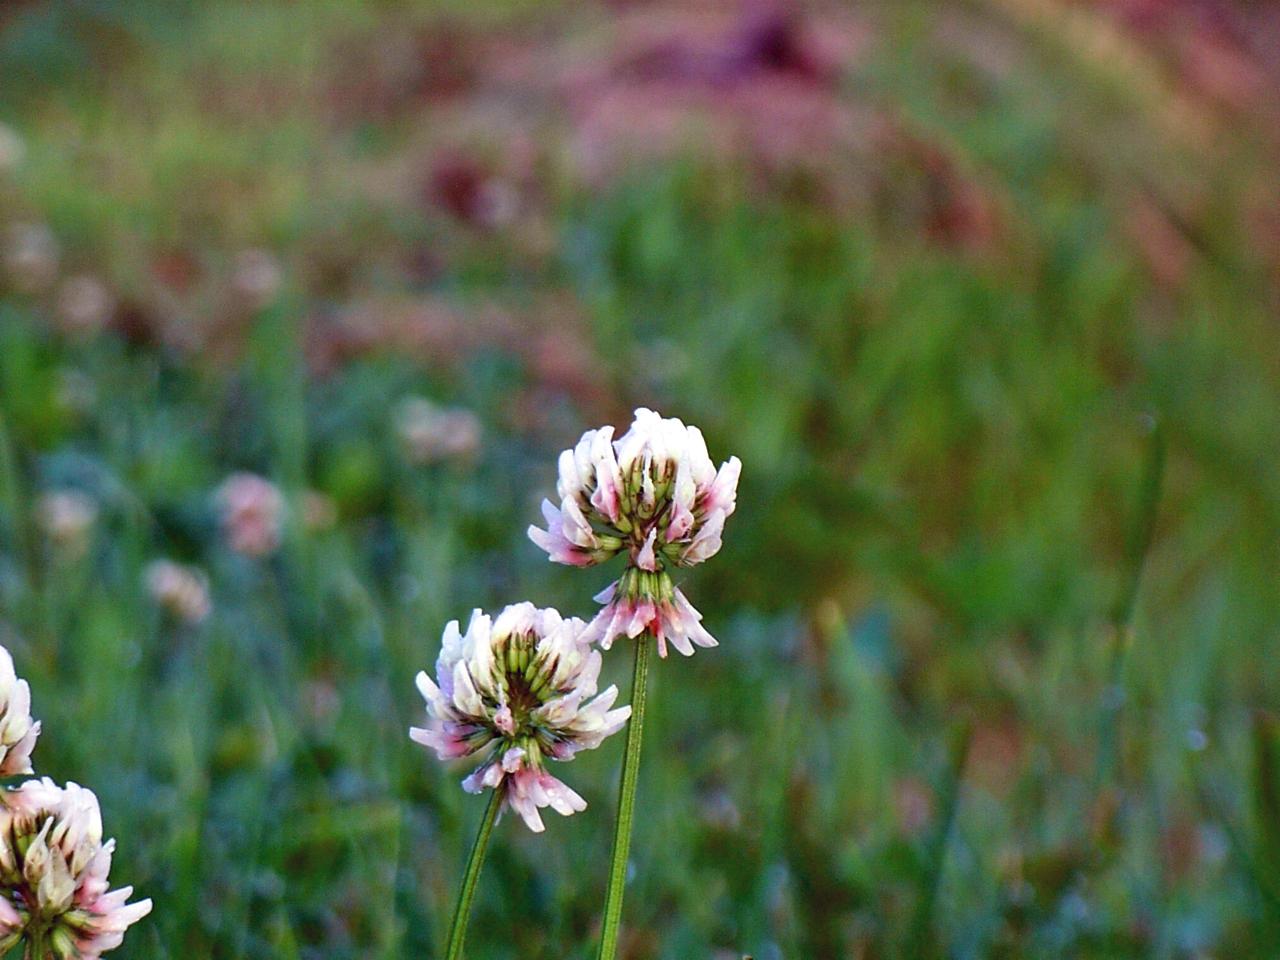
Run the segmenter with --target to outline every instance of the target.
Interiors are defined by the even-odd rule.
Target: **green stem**
[[[1139,490],[1138,508],[1127,544],[1126,567],[1110,614],[1111,641],[1100,716],[1100,737],[1095,777],[1096,789],[1101,789],[1114,774],[1120,750],[1120,722],[1125,692],[1123,687],[1125,660],[1133,642],[1136,607],[1142,575],[1153,539],[1157,510],[1161,495],[1166,459],[1166,445],[1163,427],[1153,417],[1149,423],[1149,442]]]
[[[616,956],[634,815],[643,732],[649,656],[652,636],[647,632],[636,639],[630,718],[624,752],[617,817],[598,960],[613,960]]]
[[[47,952],[44,945],[45,941],[45,932],[43,927],[32,925],[29,929],[27,936],[27,944],[24,956],[27,960],[46,960]]]
[[[466,929],[478,879],[485,856],[490,836],[505,794],[499,789],[490,790],[490,797],[477,836],[470,853],[451,927],[445,960],[461,960]]]

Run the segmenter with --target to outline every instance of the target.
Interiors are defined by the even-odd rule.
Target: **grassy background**
[[[116,296],[104,330],[69,330],[56,292],[10,272],[0,293],[0,635],[34,690],[40,772],[93,786],[120,847],[115,874],[157,902],[116,957],[314,958],[436,956],[481,804],[405,735],[422,711],[411,677],[434,661],[444,621],[525,597],[585,616],[609,573],[555,568],[524,537],[563,446],[643,402],[702,426],[717,460],[736,452],[746,468],[724,551],[685,583],[722,647],[656,667],[624,946],[629,958],[1273,956],[1280,947],[1280,758],[1274,661],[1280,614],[1280,366],[1274,21],[1270,4],[989,1],[802,6],[783,18],[754,7],[373,2],[28,1],[0,6],[0,120],[24,138],[26,159],[0,181],[0,221],[48,223],[61,248],[59,276],[92,273]],[[535,838],[509,818],[499,827],[472,924],[472,958],[589,957],[601,903],[620,739],[558,771],[592,806]],[[283,549],[263,561],[234,555],[220,538],[212,493],[227,473],[248,468],[277,480],[291,503]],[[486,431],[476,460],[415,468],[397,445],[392,410],[414,392],[475,410]],[[214,614],[194,629],[164,619],[146,594],[141,570],[158,555],[200,564],[211,577]],[[39,495],[69,487],[91,495],[100,511],[83,555],[57,550],[39,527]],[[235,299],[235,256],[246,247],[273,250],[285,281],[260,309]],[[299,522],[305,490],[333,498],[339,523],[317,532]],[[1146,550],[1144,477],[1161,442],[1165,469]],[[617,650],[605,668],[625,688],[628,656]],[[1128,595],[1144,559],[1129,631]]]

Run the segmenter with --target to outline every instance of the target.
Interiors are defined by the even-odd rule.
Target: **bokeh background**
[[[1262,0],[867,0],[838,4],[344,0],[10,0],[0,5],[0,625],[44,724],[37,770],[94,787],[120,848],[114,875],[157,903],[115,956],[129,958],[419,958],[437,956],[481,802],[405,735],[422,714],[412,676],[434,661],[445,621],[526,597],[586,616],[609,571],[556,568],[525,537],[564,446],[643,403],[702,426],[717,461],[737,453],[745,472],[723,552],[684,581],[721,647],[656,665],[623,951],[639,958],[1270,957],[1280,952],[1280,592],[1280,5]],[[469,945],[473,959],[590,957],[603,894],[621,737],[559,771],[592,805],[536,837],[506,818],[484,872]],[[630,657],[615,649],[605,671],[626,688]]]

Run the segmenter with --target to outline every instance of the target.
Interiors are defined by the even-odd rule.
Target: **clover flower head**
[[[724,523],[734,510],[741,462],[733,456],[717,470],[708,454],[701,431],[674,418],[664,418],[648,408],[638,408],[628,433],[614,441],[612,426],[586,432],[575,447],[559,455],[558,505],[544,500],[545,530],[531,525],[528,536],[556,562],[579,566],[594,565],[626,550],[633,565],[648,571],[699,564],[719,551]]]
[[[480,756],[483,762],[462,784],[471,793],[487,788],[505,791],[505,801],[535,833],[544,829],[539,809],[547,806],[566,816],[586,808],[583,798],[544,769],[546,760],[567,761],[579,751],[592,749],[621,728],[630,715],[630,707],[611,709],[619,691],[614,685],[596,695],[602,655],[582,639],[583,621],[525,603],[508,606],[495,618],[475,610],[464,634],[455,620],[446,627],[434,681],[425,671],[418,674],[417,685],[427,704],[428,726],[410,729],[411,739],[435,750],[441,760]]]
[[[31,756],[42,726],[30,716],[30,690],[27,681],[17,677],[12,658],[8,650],[0,645],[0,778],[32,773]]]
[[[668,641],[686,656],[697,646],[716,646],[716,641],[700,624],[701,616],[670,580],[669,568],[698,565],[719,551],[726,519],[734,512],[741,462],[733,456],[716,470],[699,429],[640,407],[628,432],[615,441],[610,426],[586,432],[575,447],[560,454],[557,490],[560,505],[544,500],[545,529],[531,525],[528,536],[556,562],[579,566],[595,565],[625,552],[629,562],[623,576],[596,598],[606,605],[586,630],[587,639],[607,649],[617,636],[636,637],[648,630],[655,634],[660,655],[666,657]]]
[[[93,960],[119,946],[128,927],[151,911],[151,900],[127,904],[132,887],[109,891],[108,878],[115,841],[103,841],[101,816],[96,795],[72,782],[61,788],[47,778],[30,781],[4,795],[0,811],[0,893],[0,949],[6,949],[34,928],[43,931],[45,941],[58,960]]]
[[[242,472],[230,475],[219,488],[216,497],[222,512],[222,523],[231,549],[248,556],[260,557],[274,552],[280,545],[285,500],[278,487],[270,481],[256,474]]]
[[[147,566],[144,577],[148,592],[164,611],[178,620],[190,624],[198,624],[205,620],[211,611],[208,577],[200,569],[160,558]]]
[[[584,631],[584,638],[608,651],[617,637],[636,638],[647,630],[655,635],[659,657],[666,658],[668,641],[684,656],[692,656],[695,647],[711,648],[719,643],[701,624],[702,617],[664,571],[654,572],[629,567],[620,578],[594,598],[604,606]]]

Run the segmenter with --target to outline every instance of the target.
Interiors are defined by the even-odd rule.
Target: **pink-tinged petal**
[[[637,553],[635,562],[640,569],[651,572],[656,572],[658,568],[655,552],[655,540],[657,532],[656,528],[651,530],[641,550]]]
[[[539,834],[545,830],[545,826],[538,811],[537,806],[529,796],[512,792],[508,794],[508,804],[522,819],[531,831]]]
[[[597,431],[593,440],[591,452],[592,468],[594,472],[596,487],[590,501],[593,507],[612,523],[616,522],[620,515],[622,479],[612,442],[612,426]]]
[[[677,617],[669,617],[663,625],[663,632],[666,637],[679,653],[687,657],[693,655],[693,647],[683,625]]]
[[[478,794],[482,792],[485,787],[483,781],[488,772],[490,767],[487,765],[478,768],[462,780],[461,786],[467,793],[474,794]]]
[[[462,714],[472,716],[481,716],[484,710],[483,702],[472,681],[466,661],[459,661],[454,665],[453,676],[453,685],[454,689],[453,704]]]
[[[539,783],[545,803],[557,812],[564,816],[569,816],[576,812],[580,812],[586,809],[587,805],[585,800],[578,794],[562,782],[549,774],[542,774],[539,779]]]
[[[715,473],[714,465],[709,455],[704,436],[698,427],[690,425],[685,429],[684,448],[689,463],[692,480],[699,488],[704,487],[713,480]]]
[[[0,897],[0,930],[6,932],[18,929],[23,926],[24,920],[8,899],[4,897]]]
[[[589,566],[599,561],[593,553],[570,541],[565,535],[566,520],[561,510],[549,501],[543,501],[543,510],[547,525],[546,531],[531,524],[527,532],[530,539],[548,554],[551,561],[574,566]]]
[[[598,544],[597,538],[590,524],[576,500],[566,498],[561,505],[561,514],[562,518],[561,529],[562,534],[567,541],[581,548],[588,550],[594,549]]]
[[[516,726],[513,714],[509,706],[503,703],[494,715],[494,725],[503,733],[508,736],[514,735],[516,730]]]
[[[678,588],[674,592],[672,604],[679,611],[684,627],[693,643],[699,647],[708,648],[718,646],[718,641],[701,626],[702,615],[692,605]]]
[[[731,515],[736,507],[736,493],[741,471],[741,462],[738,457],[733,456],[721,466],[703,504],[703,509],[708,513],[722,510],[726,516]]]
[[[502,770],[508,773],[514,773],[521,769],[526,753],[525,749],[520,747],[512,747],[504,752],[501,761]]]
[[[684,566],[691,566],[704,561],[719,551],[722,544],[722,533],[725,523],[726,513],[721,510],[710,514],[692,540],[680,555],[680,563]]]

